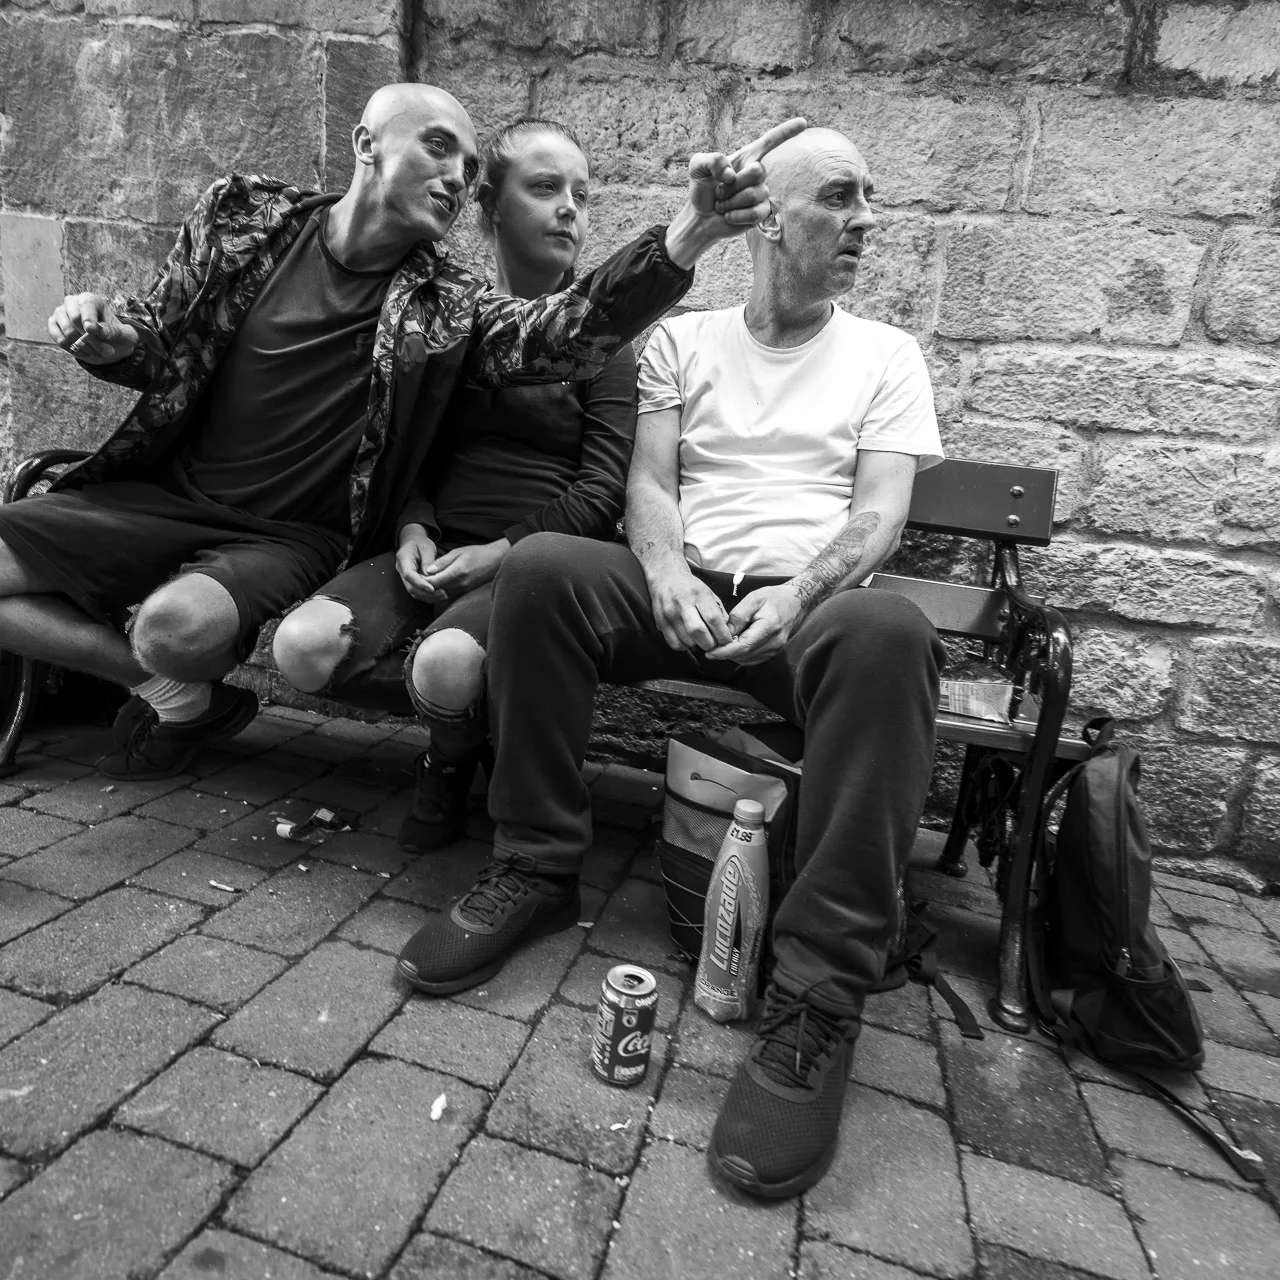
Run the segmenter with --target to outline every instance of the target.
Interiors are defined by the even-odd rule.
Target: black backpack
[[[1027,951],[1032,991],[1042,1025],[1051,1035],[1105,1063],[1131,1071],[1215,1145],[1244,1178],[1261,1178],[1257,1157],[1230,1145],[1141,1068],[1195,1072],[1204,1062],[1203,1030],[1186,981],[1160,940],[1149,917],[1151,894],[1151,849],[1137,798],[1142,762],[1132,747],[1114,741],[1114,722],[1109,716],[1090,720],[1082,732],[1091,754],[1061,777],[1047,796],[1036,851],[1037,864]],[[1066,799],[1056,834],[1048,826],[1062,797]]]

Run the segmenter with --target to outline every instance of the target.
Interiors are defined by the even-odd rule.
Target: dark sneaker
[[[209,743],[231,737],[247,726],[258,713],[258,701],[254,692],[216,683],[212,690],[210,705],[204,714],[194,720],[177,723],[161,723],[156,717],[137,714],[126,742],[118,745],[98,762],[98,771],[108,777],[128,782],[166,778],[181,772],[198,752]]]
[[[415,761],[415,784],[413,801],[398,831],[398,846],[410,853],[429,852],[451,844],[462,836],[466,821],[468,795],[478,767],[480,754],[477,750],[456,764],[434,761],[429,749]]]
[[[497,973],[518,943],[569,929],[582,917],[578,878],[549,878],[517,867],[510,861],[495,860],[482,869],[474,886],[447,911],[437,914],[406,943],[397,962],[398,973],[419,990],[440,996],[479,985]]]
[[[157,714],[148,702],[136,694],[131,694],[118,710],[112,726],[112,742],[114,747],[123,747],[132,735],[139,720],[146,719],[152,722],[157,721]]]
[[[825,1013],[802,996],[791,996],[770,984],[756,1040],[730,1086],[712,1134],[707,1157],[714,1172],[732,1184],[755,1195],[775,1200],[795,1196],[818,1182],[827,1171],[838,1148],[838,1133],[857,1020]]]

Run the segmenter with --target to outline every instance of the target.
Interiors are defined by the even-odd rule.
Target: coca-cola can
[[[605,1081],[618,1087],[629,1087],[643,1079],[648,1067],[658,999],[656,980],[650,972],[635,965],[620,964],[609,970],[603,982],[593,1037],[591,1058],[594,1071]]]

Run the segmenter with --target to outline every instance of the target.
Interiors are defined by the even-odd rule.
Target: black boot
[[[460,838],[465,826],[468,796],[481,756],[481,750],[476,748],[455,762],[433,760],[431,749],[426,750],[415,763],[415,784],[413,801],[399,829],[398,841],[401,848],[410,853],[430,852],[451,844]]]

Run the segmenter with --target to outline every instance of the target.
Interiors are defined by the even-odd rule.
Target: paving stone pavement
[[[1223,1130],[1268,1159],[1269,1182],[1251,1188],[1168,1112],[1109,1069],[994,1027],[984,1006],[994,981],[999,909],[979,870],[960,883],[929,872],[940,837],[923,831],[917,849],[919,894],[935,902],[945,965],[989,1032],[981,1043],[961,1038],[945,1005],[917,986],[872,997],[854,1065],[839,1154],[828,1177],[799,1201],[760,1205],[711,1182],[704,1157],[715,1115],[751,1033],[710,1023],[691,1003],[690,976],[667,939],[660,877],[645,838],[656,794],[650,774],[589,766],[599,834],[584,879],[582,924],[532,946],[487,985],[442,1002],[414,995],[394,976],[393,955],[419,923],[467,885],[487,854],[483,813],[453,850],[410,861],[393,844],[419,736],[398,722],[368,725],[272,707],[243,734],[165,785],[118,787],[87,771],[107,732],[85,727],[33,735],[0,794],[0,1276],[5,1280],[417,1280],[603,1280],[722,1277],[756,1280],[1083,1280],[1274,1280],[1280,1266],[1280,910],[1222,887],[1159,875],[1153,911],[1168,945],[1212,991],[1196,994],[1210,1041],[1204,1071],[1170,1083]],[[652,1069],[637,1089],[616,1091],[593,1077],[587,1060],[592,1007],[604,971],[619,958],[654,968],[662,998]],[[276,836],[277,817],[305,818],[318,803],[345,805],[357,829],[311,846]]]

